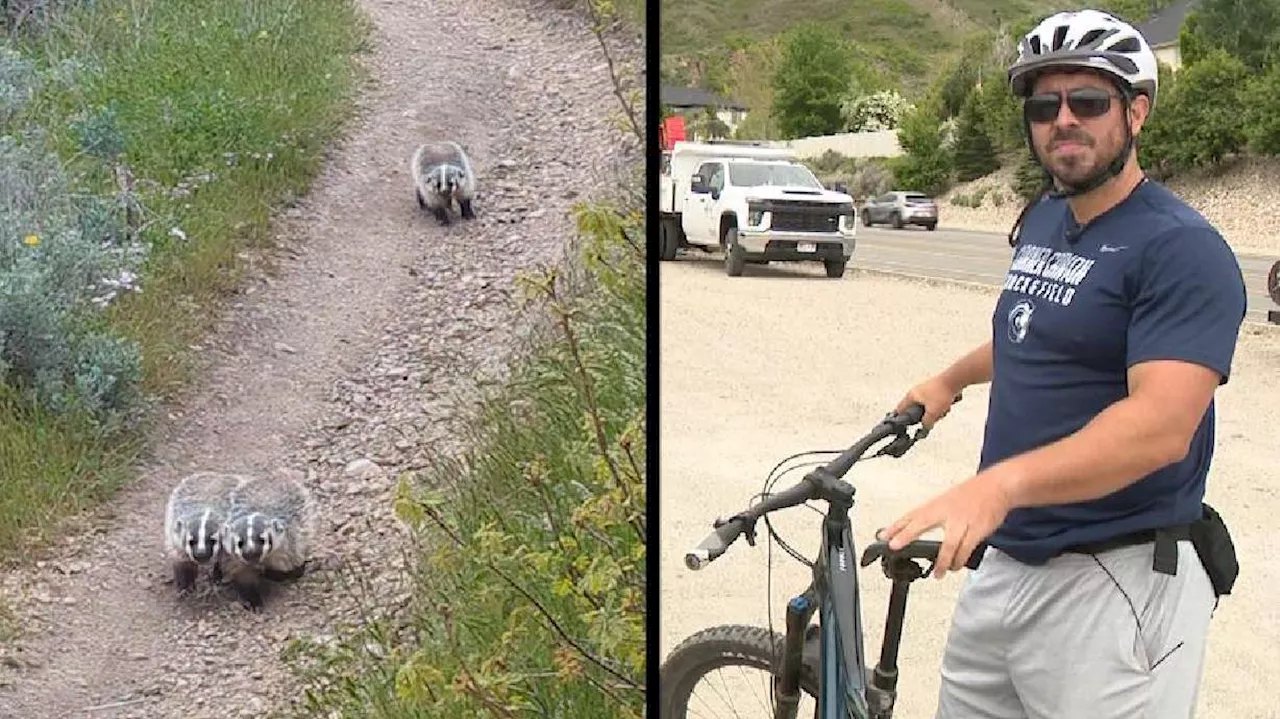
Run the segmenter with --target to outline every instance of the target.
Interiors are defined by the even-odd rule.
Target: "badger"
[[[166,508],[164,529],[165,551],[171,563],[175,586],[183,593],[193,589],[201,566],[209,566],[214,584],[221,582],[221,529],[229,516],[231,492],[251,480],[243,475],[212,472],[198,472],[182,478],[171,491]]]
[[[228,577],[240,600],[247,608],[256,611],[262,608],[262,579],[278,582],[300,578],[305,572],[316,527],[315,508],[310,492],[296,480],[272,477],[256,480],[239,486],[232,491],[229,516],[221,531],[224,550],[222,574]]]
[[[429,208],[442,225],[449,225],[453,203],[457,203],[461,217],[465,219],[475,219],[472,204],[476,189],[476,179],[467,155],[460,145],[451,141],[442,141],[421,144],[414,153],[411,162],[411,171],[419,207],[425,210]]]

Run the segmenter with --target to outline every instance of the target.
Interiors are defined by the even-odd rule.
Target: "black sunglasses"
[[[1091,87],[1080,87],[1066,93],[1066,103],[1074,116],[1083,119],[1093,119],[1104,115],[1110,110],[1112,98],[1118,96],[1101,88]],[[1053,91],[1034,95],[1024,101],[1024,116],[1030,123],[1046,123],[1054,121],[1058,116],[1063,100],[1062,92]]]

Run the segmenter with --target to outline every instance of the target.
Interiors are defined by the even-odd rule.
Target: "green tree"
[[[995,34],[990,31],[982,31],[970,35],[964,39],[959,57],[952,63],[950,69],[939,77],[935,90],[941,103],[943,118],[957,117],[977,85],[990,68],[993,43]]]
[[[827,26],[811,22],[797,26],[790,31],[784,44],[783,55],[773,76],[773,115],[784,138],[789,139],[799,137],[839,133],[843,123],[841,105],[848,93],[853,71],[853,56],[843,37]]]
[[[1180,34],[1180,51],[1185,64],[1194,64],[1216,49],[1223,50],[1236,57],[1251,71],[1260,72],[1270,65],[1280,45],[1280,0],[1201,0],[1196,10],[1189,15]]]
[[[1028,148],[1022,155],[1015,174],[1014,189],[1017,195],[1028,202],[1036,198],[1051,186],[1051,177],[1045,169],[1037,161]]]
[[[976,94],[971,94],[964,104],[959,116],[954,151],[954,162],[958,180],[965,182],[982,177],[998,169],[1000,165],[995,148],[985,129],[979,99]]]
[[[780,38],[774,37],[744,42],[741,47],[731,50],[729,65],[730,89],[728,96],[745,104],[750,110],[734,132],[737,139],[781,139],[772,111],[774,91],[769,83],[759,80],[773,76],[782,54]]]
[[[1006,152],[1015,150],[1025,145],[1025,136],[1023,126],[1021,101],[1012,94],[1005,75],[990,77],[977,91],[977,101],[985,132],[992,142],[997,152]]]
[[[1252,101],[1245,107],[1245,132],[1249,148],[1256,153],[1268,155],[1280,155],[1280,64],[1276,64],[1266,73],[1251,80],[1246,94]]]
[[[1229,154],[1240,152],[1247,143],[1241,92],[1250,74],[1243,62],[1222,49],[1215,49],[1195,63],[1180,70],[1168,103],[1161,99],[1153,119],[1160,124],[1156,134],[1159,153],[1172,171],[1217,163]]]
[[[904,154],[892,159],[891,169],[901,189],[918,191],[937,196],[946,190],[953,166],[953,159],[943,143],[942,131],[941,104],[938,98],[927,98],[912,111],[906,114],[898,130],[898,140]]]

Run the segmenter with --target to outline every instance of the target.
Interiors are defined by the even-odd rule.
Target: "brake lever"
[[[896,423],[890,422],[895,429],[896,438],[875,454],[874,457],[889,456],[896,458],[900,458],[915,444],[929,436],[931,429],[922,425],[916,432],[914,436],[910,436],[909,432],[906,426]],[[963,393],[957,393],[953,399],[953,404],[960,402],[963,398]],[[890,421],[895,415],[891,412],[886,415],[886,421]]]
[[[757,534],[756,527],[756,519],[751,519],[745,526],[741,534],[747,542],[749,546],[755,547]],[[717,518],[713,523],[713,528],[718,529],[733,521],[743,518],[743,514],[737,514],[727,519]]]

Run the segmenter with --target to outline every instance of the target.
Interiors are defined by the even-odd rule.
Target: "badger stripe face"
[[[219,549],[219,522],[212,509],[205,509],[198,519],[190,524],[180,520],[177,524],[185,551],[188,557],[196,562],[203,563],[213,559]]]
[[[274,546],[276,537],[268,517],[258,513],[253,513],[239,519],[230,527],[231,543],[231,551],[244,562],[257,563],[270,554]]]
[[[447,197],[452,197],[458,190],[465,176],[463,170],[455,165],[443,164],[434,168],[426,179],[427,184],[435,191]]]

